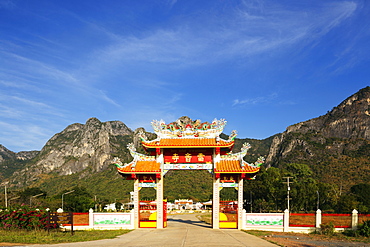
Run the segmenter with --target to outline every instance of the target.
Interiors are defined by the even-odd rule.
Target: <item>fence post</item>
[[[289,213],[290,213],[288,209],[287,208],[284,212],[283,228],[284,233],[285,232],[288,232],[289,230]]]
[[[318,231],[321,227],[322,219],[322,213],[320,209],[317,209],[316,214],[316,222],[315,226]]]
[[[89,228],[91,228],[92,230],[93,226],[93,210],[91,207],[89,210]]]
[[[242,214],[241,221],[243,221],[239,224],[241,224],[241,229],[245,229],[246,227],[246,210],[244,209],[242,210]]]
[[[352,225],[352,230],[357,230],[358,224],[358,212],[355,208],[352,212],[352,222],[351,227]]]

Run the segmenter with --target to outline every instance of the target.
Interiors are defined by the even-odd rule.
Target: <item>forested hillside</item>
[[[294,163],[307,164],[312,170],[316,179],[323,182],[335,184],[340,187],[345,191],[349,191],[351,186],[360,183],[370,181],[370,87],[366,87],[355,94],[349,97],[336,107],[323,116],[293,125],[288,127],[285,132],[275,137],[271,146],[269,154],[266,162],[268,166],[283,168],[288,164]]]

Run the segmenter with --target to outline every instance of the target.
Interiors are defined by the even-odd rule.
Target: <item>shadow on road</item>
[[[171,224],[170,222],[174,222],[188,224],[197,226],[205,228],[212,228],[212,226],[210,225],[205,224],[203,221],[197,220],[184,219],[172,218],[168,218],[169,227],[170,225],[171,227],[170,223]]]

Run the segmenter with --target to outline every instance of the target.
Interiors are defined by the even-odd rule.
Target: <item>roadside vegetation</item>
[[[32,244],[47,244],[68,243],[75,242],[90,241],[104,239],[111,239],[123,234],[130,232],[132,230],[99,230],[79,231],[75,231],[73,236],[68,230],[64,232],[56,229],[49,232],[49,234],[47,230],[0,230],[0,243],[4,242],[9,243]]]
[[[201,213],[203,214],[198,214],[197,217],[199,220],[205,222],[207,224],[212,224],[212,214],[210,213]]]
[[[284,245],[286,240],[292,241],[307,238],[318,241],[332,242],[330,243],[337,242],[343,244],[343,242],[353,242],[370,243],[370,238],[356,234],[356,236],[349,236],[347,231],[341,232],[336,232],[332,234],[328,235],[323,234],[318,232],[314,232],[309,234],[302,233],[284,232],[272,232],[268,231],[250,230],[242,230],[247,233],[258,237],[282,246],[287,246]]]
[[[309,234],[302,233],[284,232],[276,232],[256,230],[242,230],[247,233],[277,244],[281,246],[285,246],[283,239],[291,239],[310,238],[321,241],[329,241],[331,242],[336,241],[340,242],[344,241],[349,242],[355,242],[370,243],[370,219],[362,224],[361,223],[356,231],[352,230],[346,230],[342,232],[335,232],[334,225],[331,223],[321,225],[321,231],[316,231]],[[212,218],[211,212],[209,213],[196,215],[198,219],[208,224],[211,224]],[[274,236],[279,236],[278,238],[274,238]]]
[[[78,231],[74,231],[73,236],[70,231],[63,231],[55,224],[47,224],[47,219],[48,215],[46,210],[34,209],[24,205],[5,210],[0,210],[0,242],[28,244],[51,244],[71,242],[75,242],[88,241],[113,238],[126,233],[131,230],[100,230]]]

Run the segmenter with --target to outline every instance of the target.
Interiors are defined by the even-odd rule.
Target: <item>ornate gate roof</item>
[[[252,178],[260,169],[261,164],[265,161],[261,156],[254,164],[250,164],[243,160],[244,157],[251,146],[246,142],[239,153],[232,153],[231,149],[233,148],[236,135],[236,131],[233,130],[227,141],[219,137],[227,122],[223,119],[219,120],[215,119],[210,123],[198,120],[194,121],[187,117],[182,117],[176,121],[166,125],[163,120],[158,121],[154,120],[152,123],[153,128],[157,136],[155,140],[147,140],[146,136],[144,132],[139,133],[142,142],[142,146],[152,155],[139,154],[131,142],[127,147],[134,159],[129,163],[123,165],[117,157],[112,161],[117,167],[117,171],[123,176],[139,174],[163,174],[170,169],[206,169],[215,174],[228,173],[248,174]]]

